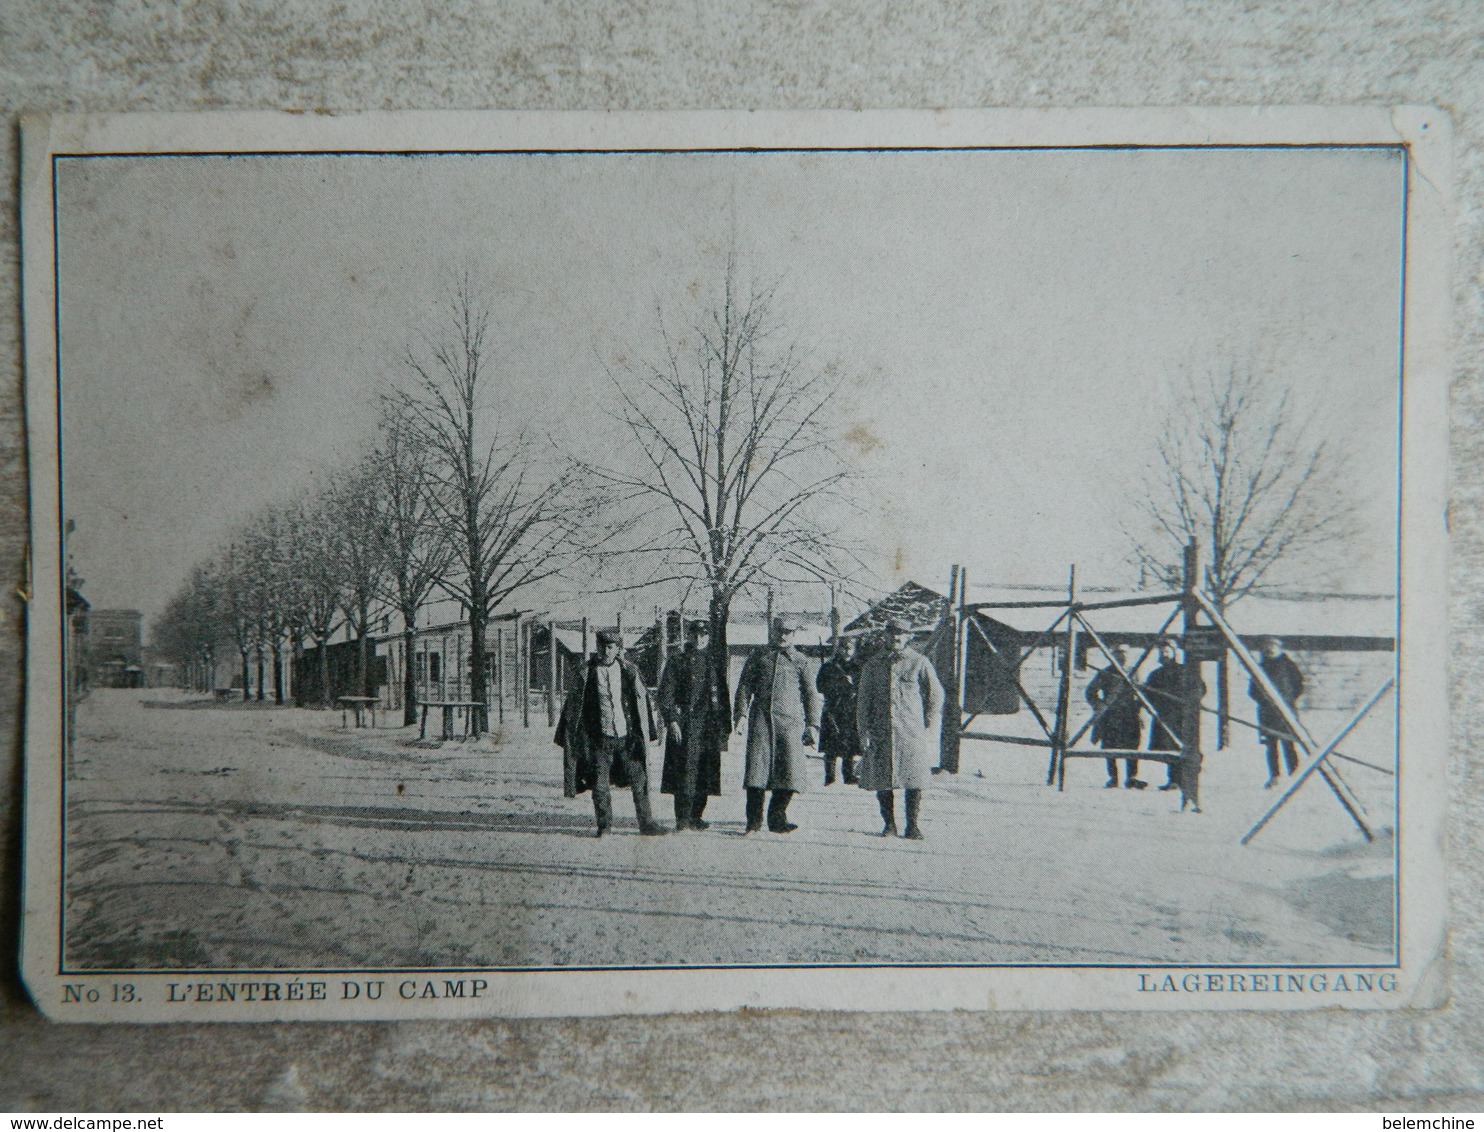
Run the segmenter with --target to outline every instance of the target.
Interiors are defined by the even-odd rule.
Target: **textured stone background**
[[[1484,190],[1484,5],[1476,0],[1185,4],[1176,0],[1106,0],[1100,3],[727,3],[720,0],[540,3],[446,1],[425,5],[216,0],[168,5],[11,0],[0,7],[0,110],[12,128],[0,148],[0,176],[13,198],[0,220],[0,570],[10,581],[0,602],[0,1024],[0,1109],[523,1108],[795,1108],[1484,1109],[1484,943],[1479,882],[1484,779],[1470,754],[1484,717],[1471,692],[1484,670],[1476,594],[1484,567],[1484,529],[1475,512],[1484,488],[1484,390],[1476,372],[1484,350],[1480,292]],[[1451,468],[1453,472],[1451,843],[1453,1003],[1443,1011],[1381,1015],[820,1015],[783,1014],[467,1024],[92,1028],[51,1026],[32,1013],[15,978],[22,605],[10,594],[21,583],[26,516],[20,372],[15,121],[21,110],[499,108],[842,108],[1399,102],[1438,104],[1453,113],[1458,138]]]

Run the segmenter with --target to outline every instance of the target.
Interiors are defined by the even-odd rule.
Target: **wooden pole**
[[[962,729],[962,718],[960,694],[959,624],[956,600],[961,577],[959,565],[951,566],[949,588],[943,615],[943,624],[952,630],[947,650],[950,671],[946,681],[945,700],[940,741],[940,755],[939,768],[942,772],[957,774],[959,769],[960,743],[959,737]]]
[[[656,681],[657,685],[667,664],[668,652],[668,619],[663,611],[657,605],[655,617],[657,649]],[[685,630],[682,622],[682,636]]]
[[[1183,646],[1185,654],[1181,672],[1181,701],[1182,711],[1180,740],[1184,754],[1180,763],[1181,811],[1189,806],[1193,812],[1199,813],[1199,780],[1202,758],[1200,746],[1201,713],[1201,692],[1200,659],[1193,659],[1191,645],[1194,641],[1200,607],[1194,596],[1197,588],[1199,558],[1198,545],[1193,539],[1184,549],[1182,577]]]
[[[521,697],[523,726],[530,727],[530,692],[532,671],[533,635],[534,621],[524,621],[522,625],[522,632],[521,685]]]
[[[768,586],[766,596],[766,631],[771,642],[772,628],[774,617],[774,587]]]
[[[1056,723],[1056,745],[1053,749],[1056,766],[1057,787],[1059,791],[1064,790],[1065,772],[1065,754],[1068,744],[1072,706],[1072,676],[1076,658],[1077,636],[1077,622],[1075,617],[1069,617],[1065,637],[1065,652]],[[1076,601],[1076,567],[1074,563],[1069,569],[1068,600],[1069,609]]]
[[[496,629],[496,659],[495,672],[498,700],[498,718],[501,725],[504,723],[506,702],[505,690],[506,670],[505,630],[503,625],[498,625]]]
[[[547,623],[548,633],[548,677],[547,700],[548,725],[554,728],[556,724],[557,652],[557,640],[555,636],[555,619],[549,619]]]
[[[832,642],[838,641],[841,628],[841,618],[838,606],[836,588],[833,584],[829,586],[830,601],[830,608],[829,617]]]
[[[623,638],[623,615],[621,610],[616,613],[615,631],[621,642]]]
[[[582,619],[582,659],[585,664],[590,655],[589,634],[589,623],[588,619],[585,615]]]

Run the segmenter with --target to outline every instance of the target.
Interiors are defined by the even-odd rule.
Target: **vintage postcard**
[[[58,116],[25,122],[22,221],[32,538],[26,751],[24,980],[48,1018],[84,1021],[370,1019],[742,1009],[1364,1009],[1435,1005],[1447,998],[1444,827],[1449,120],[1427,108],[1010,112]]]

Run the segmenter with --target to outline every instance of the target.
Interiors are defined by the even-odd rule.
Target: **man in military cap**
[[[857,709],[858,731],[862,752],[858,777],[859,787],[876,792],[884,825],[881,836],[895,836],[894,790],[905,789],[906,839],[923,840],[919,819],[921,793],[931,780],[932,767],[938,763],[945,692],[933,667],[926,657],[910,647],[912,628],[906,621],[895,617],[886,625],[890,648],[867,661],[860,678]]]
[[[719,795],[721,754],[730,729],[724,693],[708,646],[711,628],[708,620],[693,620],[688,623],[684,651],[669,659],[662,674],[657,697],[667,736],[660,792],[673,795],[677,830],[709,828],[702,816],[709,796]]]
[[[740,729],[742,719],[747,721],[746,767],[744,781],[746,792],[746,833],[762,829],[765,792],[773,791],[766,810],[769,831],[788,834],[798,827],[787,820],[787,808],[794,793],[807,789],[806,749],[817,743],[821,716],[820,701],[810,663],[792,644],[798,626],[786,616],[773,621],[771,647],[752,655],[744,666],[735,692],[734,715]]]
[[[1266,694],[1255,679],[1249,684],[1249,696],[1258,704],[1258,720],[1261,740],[1265,746],[1268,772],[1265,788],[1272,788],[1278,783],[1280,771],[1279,758],[1280,746],[1287,772],[1290,776],[1297,772],[1299,758],[1291,731],[1282,711]],[[1261,668],[1290,709],[1296,704],[1304,689],[1303,675],[1298,666],[1284,650],[1283,640],[1270,636],[1262,641]]]
[[[601,629],[597,635],[598,652],[587,662],[576,712],[564,711],[554,742],[564,744],[568,728],[579,725],[590,762],[598,838],[608,832],[612,823],[611,784],[631,786],[641,834],[651,836],[668,832],[652,818],[650,809],[645,746],[657,738],[652,704],[639,670],[622,656],[621,640],[617,633]]]

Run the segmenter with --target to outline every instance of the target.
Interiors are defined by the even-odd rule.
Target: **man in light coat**
[[[746,833],[761,830],[765,792],[772,791],[767,810],[768,830],[777,833],[792,833],[798,826],[787,821],[787,808],[794,793],[807,789],[807,749],[817,743],[822,713],[811,664],[791,643],[798,626],[786,617],[774,618],[771,647],[752,655],[744,665],[735,694],[733,713],[739,728],[745,718],[747,725],[746,765],[744,783],[746,790]]]
[[[897,835],[893,792],[900,787],[905,790],[906,839],[923,840],[919,819],[921,793],[931,780],[931,769],[938,761],[945,693],[929,659],[909,646],[913,630],[904,620],[894,619],[888,623],[889,649],[868,660],[861,674],[858,695],[858,730],[862,753],[857,784],[876,793],[884,825],[881,837]]]

